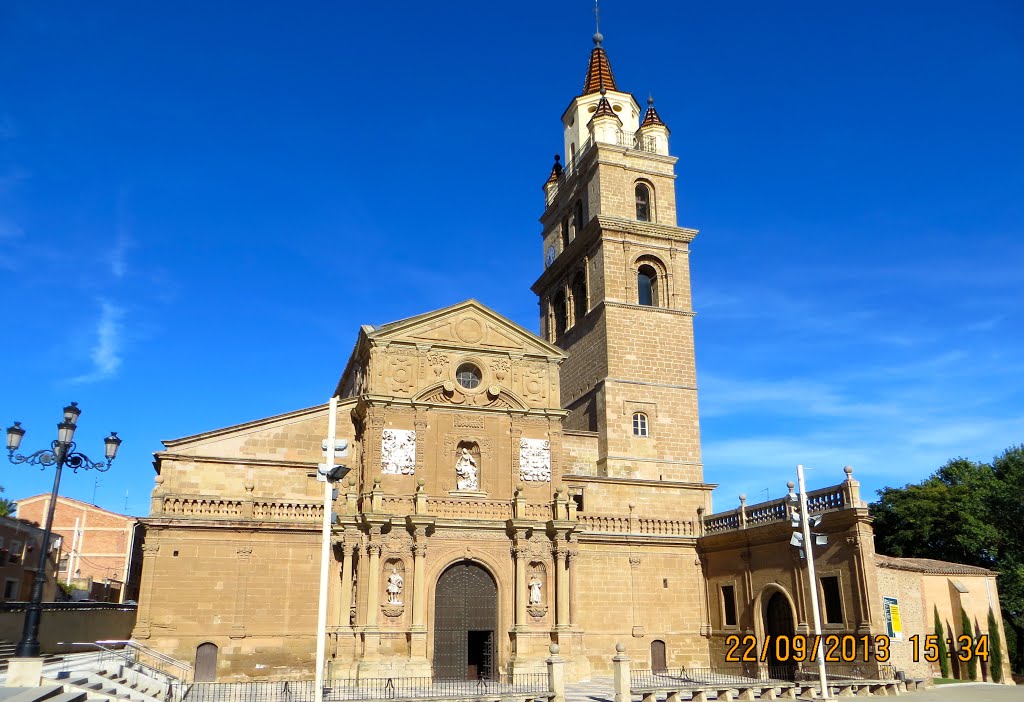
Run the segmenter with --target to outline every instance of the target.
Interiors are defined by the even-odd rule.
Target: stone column
[[[578,589],[576,571],[574,564],[578,557],[578,549],[570,547],[567,552],[567,562],[569,597],[569,624],[572,626],[578,626]]]
[[[350,614],[352,603],[353,559],[355,552],[355,547],[346,542],[342,542],[341,547],[342,554],[341,575],[341,584],[339,596],[339,612],[338,621],[340,626],[351,626]]]
[[[367,585],[367,604],[366,627],[372,629],[376,629],[377,625],[380,606],[379,601],[380,579],[380,556],[382,548],[381,544],[375,540],[366,546],[369,559]]]
[[[413,558],[413,582],[414,588],[413,597],[412,628],[425,630],[426,606],[426,571],[425,562],[426,544],[417,543],[412,546]]]
[[[527,621],[527,604],[528,600],[526,576],[527,566],[527,553],[524,545],[517,543],[511,551],[515,562],[516,581],[515,596],[515,613],[514,622],[516,629],[525,628]]]
[[[567,564],[568,558],[568,549],[560,545],[554,550],[556,578],[556,627],[565,627],[569,625],[569,584]]]

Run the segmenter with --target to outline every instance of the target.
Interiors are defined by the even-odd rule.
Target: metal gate
[[[434,678],[442,679],[492,679],[495,671],[495,654],[497,622],[497,593],[495,581],[486,570],[468,561],[464,561],[447,568],[438,580],[435,596],[433,667]]]

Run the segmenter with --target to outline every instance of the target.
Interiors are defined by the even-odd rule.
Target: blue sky
[[[541,270],[541,187],[561,142],[560,115],[582,83],[593,27],[589,1],[514,3],[56,3],[13,2],[0,7],[0,296],[4,300],[0,418],[27,426],[26,449],[50,441],[61,407],[72,398],[81,404],[80,446],[97,456],[110,429],[124,437],[122,456],[108,474],[68,474],[62,494],[145,515],[159,442],[327,401],[362,323],[379,324],[474,297],[530,329],[537,330],[537,301],[528,288]],[[866,491],[919,480],[953,456],[983,460],[1024,439],[1024,240],[1024,92],[1024,8],[1019,2],[647,2],[604,1],[601,27],[619,86],[644,99],[650,91],[673,134],[680,225],[701,229],[691,254],[706,480],[717,483],[715,508],[781,495],[798,462],[812,467],[810,488],[836,483],[849,463]],[[11,499],[48,490],[53,475],[4,463],[0,479]]]

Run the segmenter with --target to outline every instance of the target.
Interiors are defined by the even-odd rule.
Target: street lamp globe
[[[111,432],[110,436],[104,439],[105,449],[105,456],[108,462],[112,461],[116,458],[119,447],[123,440],[118,437],[116,432]]]
[[[12,426],[7,429],[7,450],[12,453],[17,450],[20,446],[21,441],[26,431],[20,426],[20,422],[15,422]]]
[[[64,446],[69,446],[72,442],[76,428],[77,420],[81,413],[77,406],[77,403],[73,402],[63,410],[63,421],[57,425],[58,431],[58,435],[57,442]]]

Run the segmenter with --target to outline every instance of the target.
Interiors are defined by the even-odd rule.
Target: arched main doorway
[[[790,659],[784,660],[779,660],[775,642],[780,637],[785,637],[791,642],[795,632],[792,609],[788,600],[782,592],[776,591],[770,597],[764,605],[764,633],[768,642],[767,649],[767,660],[769,667],[769,676],[778,679],[791,680],[795,679],[796,667]],[[781,653],[786,654],[785,647]]]
[[[495,657],[497,622],[497,588],[493,577],[483,568],[467,560],[451,565],[438,579],[435,595],[433,668],[434,678],[463,679],[491,679],[496,670]]]

